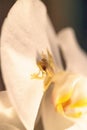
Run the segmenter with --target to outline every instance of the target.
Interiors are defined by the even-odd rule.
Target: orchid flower
[[[87,128],[86,121],[87,101],[86,90],[87,81],[86,77],[81,75],[87,75],[86,64],[87,64],[86,57],[85,53],[82,51],[78,45],[73,32],[72,29],[65,29],[60,32],[57,36],[52,26],[47,13],[46,8],[42,2],[38,0],[32,1],[34,0],[18,0],[13,6],[7,16],[3,25],[1,36],[1,66],[3,77],[6,87],[10,102],[10,108],[12,104],[12,113],[8,112],[9,116],[11,115],[13,118],[13,123],[5,121],[5,125],[1,125],[1,127],[7,127],[8,129],[12,129],[16,130],[17,128],[22,130],[23,129],[31,130],[35,129],[39,124],[39,127],[42,119],[43,129],[46,130],[81,130]],[[66,63],[66,72],[63,68],[60,51],[58,51],[58,45],[64,54],[64,56]],[[45,57],[45,63],[43,62],[46,68],[46,71],[41,63]],[[18,117],[12,116],[14,110]],[[4,106],[2,102],[3,98],[1,93],[2,100],[1,98],[1,106]],[[37,75],[33,75],[34,80],[32,78],[32,74],[37,73]],[[46,50],[49,50],[47,56],[46,54]],[[7,111],[7,107],[4,107],[4,110]],[[15,123],[18,118],[18,125]],[[6,119],[6,112],[2,112],[4,113]],[[56,68],[59,70],[56,73]],[[78,60],[80,56],[80,61]],[[38,68],[40,73],[38,73]]]

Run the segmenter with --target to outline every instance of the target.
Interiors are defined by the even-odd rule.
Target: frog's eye
[[[37,61],[37,65],[41,71],[45,71],[45,73],[48,66],[48,62],[47,59],[44,58],[39,61]]]

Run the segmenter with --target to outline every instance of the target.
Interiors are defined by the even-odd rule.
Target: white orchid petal
[[[45,94],[43,99],[41,109],[42,107],[41,111],[42,109],[41,115],[42,113],[42,118],[43,122],[44,130],[64,130],[64,129],[69,127],[73,125],[73,122],[67,119],[57,112],[56,111],[52,102],[52,94],[53,88],[50,87]]]
[[[7,92],[8,91],[1,91],[0,94],[0,130],[2,128],[7,130],[6,127],[10,129],[14,127],[15,129],[14,130],[18,129],[17,128],[21,130],[25,130],[25,129],[18,117],[11,104],[8,97]]]
[[[46,31],[47,23],[46,18],[46,10],[43,4],[38,0],[35,1],[31,0],[18,0],[12,8],[9,13],[6,19],[2,30],[1,43],[1,58],[2,64],[1,62],[3,76],[10,98],[19,116],[27,129],[32,130],[34,127],[35,120],[36,118],[40,103],[43,93],[43,86],[42,81],[38,80],[31,80],[31,74],[37,71],[36,60],[37,53],[46,50],[47,48],[50,50],[48,37]]]
[[[87,56],[83,51],[78,44],[77,40],[75,36],[75,34],[73,30],[74,29],[68,28],[66,28],[59,32],[57,38],[58,36],[58,39],[60,46],[63,51],[64,56],[66,61],[67,69],[72,71],[75,72],[82,74],[87,75],[87,66],[86,68],[87,64]]]

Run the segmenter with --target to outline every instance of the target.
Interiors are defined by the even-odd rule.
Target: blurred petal
[[[37,55],[37,53],[44,51],[48,48],[50,51],[48,37],[46,32],[47,22],[46,10],[43,4],[38,0],[32,1],[34,0],[18,0],[12,8],[9,13],[7,17],[3,26],[1,40],[1,58],[2,64],[1,62],[3,76],[9,95],[13,105],[15,108],[20,118],[23,122],[26,128],[30,130],[34,129],[34,125],[37,114],[42,96],[43,96],[43,82],[39,80],[31,80],[31,74],[36,71],[37,71],[36,61]]]
[[[1,130],[1,128],[8,130],[5,128],[7,127],[9,129],[14,128],[14,130],[18,129],[17,128],[21,130],[25,130],[25,129],[18,117],[16,113],[11,105],[11,104],[8,97],[7,92],[8,91],[1,91],[0,94],[0,130]]]
[[[58,33],[58,38],[59,44],[63,52],[67,67],[67,70],[72,70],[70,71],[75,72],[85,75],[87,75],[87,66],[86,68],[87,64],[87,56],[83,50],[82,50],[78,44],[78,42],[75,36],[75,31],[74,33],[73,29],[69,28],[65,28],[67,29],[64,29]]]

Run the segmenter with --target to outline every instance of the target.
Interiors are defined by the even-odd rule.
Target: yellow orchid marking
[[[56,111],[57,111],[62,114],[64,115],[64,110],[62,104],[58,104],[56,107]]]
[[[62,103],[62,104],[68,101],[70,98],[72,94],[73,90],[71,90],[71,91],[66,94],[65,94],[60,97],[58,102],[59,104]]]
[[[46,56],[43,52],[41,55],[40,60],[37,61],[37,65],[39,69],[39,72],[32,75],[32,78],[37,79],[42,79],[44,82],[44,90],[46,91],[51,84],[52,83],[54,83],[54,88],[56,84],[57,87],[57,83],[55,79],[57,79],[58,76],[59,78],[59,75],[57,74],[61,74],[60,76],[63,77],[61,76],[65,73],[66,75],[66,71],[61,71],[61,73],[59,73],[59,71],[56,72],[56,67],[53,60],[52,56],[47,49],[47,54]],[[83,114],[80,109],[77,112],[76,109],[77,108],[87,107],[87,98],[85,98],[78,100],[73,104],[72,101],[72,97],[73,99],[72,95],[74,92],[73,88],[71,86],[71,88],[66,94],[66,92],[63,94],[62,95],[60,91],[60,93],[56,102],[56,103],[55,107],[57,112],[59,112],[65,116],[73,118],[80,118]],[[66,82],[66,80],[64,81],[60,79],[60,82]]]
[[[70,99],[72,95],[72,91],[68,93],[67,94],[62,96],[58,101],[57,103],[56,110],[66,116],[68,116],[74,118],[80,118],[82,116],[83,112],[79,111],[81,112],[76,112],[74,109],[78,108],[87,107],[87,99],[86,98],[78,100],[76,103],[72,104],[72,103],[71,99]],[[74,112],[66,114],[67,108],[66,110],[67,106],[69,106],[69,109],[73,109],[74,111]]]
[[[68,105],[70,105],[71,102],[71,99],[70,99],[73,91],[71,91],[66,94],[60,97],[58,100],[56,104],[58,104],[56,105],[56,110],[61,113],[62,112],[63,115],[65,110],[66,111],[66,108]],[[60,107],[61,106],[61,107]],[[61,108],[61,109],[60,108]]]
[[[80,118],[82,116],[82,112],[75,112],[72,114],[65,114],[69,117],[74,118]]]
[[[56,107],[56,110],[62,114],[62,115],[73,118],[80,118],[82,116],[82,112],[77,112],[73,111],[75,112],[69,112],[67,115],[66,110],[67,112],[66,107],[71,104],[71,100],[69,98],[69,100],[65,102],[60,104],[58,103]]]
[[[85,98],[78,100],[78,101],[70,106],[72,108],[76,108],[83,107],[87,107],[87,98]]]
[[[81,117],[83,113],[80,111],[81,112],[76,112],[74,109],[78,108],[87,107],[87,98],[81,99],[77,101],[73,104],[72,103],[72,99],[71,101],[72,92],[74,91],[70,91],[70,92],[60,97],[58,101],[57,100],[56,110],[61,113],[65,115],[66,117],[66,115],[70,117],[77,118]],[[67,108],[69,105],[69,109],[73,109],[74,110],[74,114],[73,112],[71,113],[66,114]]]

